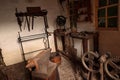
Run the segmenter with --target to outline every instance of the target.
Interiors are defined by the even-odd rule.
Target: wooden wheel
[[[96,72],[94,73],[99,72],[99,69],[100,65],[98,61],[98,59],[99,55],[96,53],[92,52],[88,52],[84,54],[83,53],[82,60],[83,65],[88,71],[92,72]]]
[[[105,70],[108,76],[113,79],[116,80],[120,80],[120,57],[118,58],[112,58],[108,59],[105,63],[105,64],[104,68],[105,66]]]

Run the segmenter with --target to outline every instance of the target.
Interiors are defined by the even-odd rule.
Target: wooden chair
[[[57,64],[53,62],[51,62],[49,58],[50,58],[51,49],[46,49],[48,50],[44,50],[34,57],[32,59],[28,60],[28,65],[27,63],[26,68],[29,68],[31,70],[32,80],[58,80],[57,77],[58,76],[57,73],[58,75],[57,70]],[[33,71],[32,68],[35,68]]]

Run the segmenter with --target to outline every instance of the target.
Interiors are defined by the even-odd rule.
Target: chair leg
[[[57,67],[49,78],[48,80],[60,80],[59,75],[58,69]]]

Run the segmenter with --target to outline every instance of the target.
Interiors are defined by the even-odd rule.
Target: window
[[[97,0],[97,3],[96,14],[97,12],[96,17],[96,25],[98,29],[111,30],[117,30],[118,28],[118,6],[119,0]]]

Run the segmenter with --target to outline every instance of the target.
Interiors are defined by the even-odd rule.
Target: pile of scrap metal
[[[78,72],[79,76],[82,76],[83,80],[120,80],[120,57],[112,57],[110,53],[105,53],[107,54],[100,55],[97,53],[90,51],[87,52],[83,54],[81,58],[78,58],[77,55],[77,50],[75,48],[68,46],[66,52],[68,52],[63,54],[65,55],[68,61],[69,59],[71,63],[74,70],[77,75]]]
[[[112,56],[108,53],[104,54],[100,56],[100,55],[97,54],[99,53],[90,52],[85,53],[82,57],[82,63],[86,70],[88,70],[88,74],[86,76],[86,80],[95,80],[93,79],[98,80],[120,80],[120,71],[119,73],[120,69],[120,57],[110,57]]]

